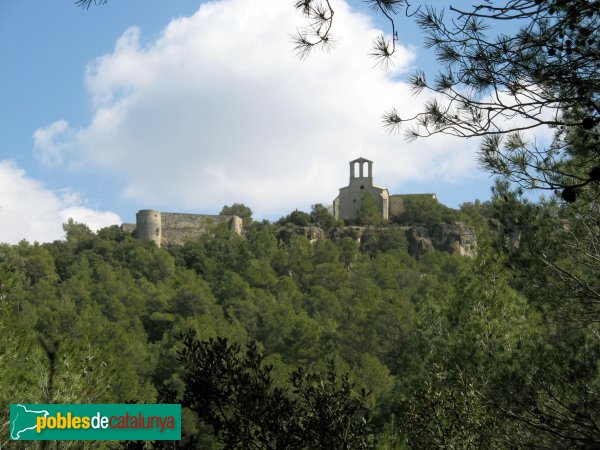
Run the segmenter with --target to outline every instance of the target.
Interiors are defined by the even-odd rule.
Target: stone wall
[[[336,200],[337,204],[335,207],[336,211],[335,218],[344,220],[355,219],[361,206],[363,196],[367,194],[371,195],[376,202],[383,221],[388,220],[388,199],[389,195],[387,189],[374,186],[366,181],[361,183],[358,179],[354,179],[349,186],[340,189],[340,194]]]
[[[169,246],[182,245],[187,241],[195,239],[204,234],[212,227],[219,224],[226,224],[235,234],[241,234],[241,225],[236,228],[235,219],[242,220],[238,216],[207,215],[172,213],[161,213],[162,225],[162,239],[161,246]]]
[[[398,215],[404,213],[405,209],[404,201],[409,198],[429,198],[435,200],[437,199],[436,194],[430,193],[428,194],[396,194],[390,195],[389,200],[389,217],[392,218]]]
[[[187,241],[193,240],[206,233],[213,227],[220,224],[226,224],[231,232],[238,235],[242,235],[242,220],[239,216],[227,215],[210,215],[175,213],[166,213],[153,210],[140,210],[136,215],[136,224],[122,223],[121,227],[124,231],[132,233],[136,238],[150,240],[160,247],[183,245]]]
[[[136,229],[136,225],[135,224],[123,223],[121,226],[121,228],[125,233],[132,234],[134,233]]]

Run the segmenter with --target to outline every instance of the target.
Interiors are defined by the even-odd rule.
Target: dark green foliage
[[[235,215],[241,218],[243,222],[243,227],[248,228],[252,223],[252,211],[249,207],[244,204],[235,203],[230,206],[224,205],[220,213],[222,215]]]
[[[290,382],[293,392],[275,386],[271,373],[272,366],[264,364],[264,357],[252,341],[244,352],[238,344],[230,345],[226,338],[211,339],[200,342],[192,331],[183,336],[183,347],[180,351],[178,358],[184,369],[183,378],[185,387],[182,403],[197,414],[198,418],[212,425],[218,439],[226,448],[263,449],[315,449],[348,450],[372,448],[368,412],[365,404],[367,393],[363,390],[357,394],[353,393],[354,387],[347,375],[339,377],[332,362],[324,375],[299,368],[290,374]]]
[[[393,250],[400,250],[405,254],[408,250],[408,244],[405,231],[399,226],[391,224],[384,229],[378,230],[365,230],[361,239],[361,250],[369,255],[374,256],[379,252],[387,252]]]
[[[336,222],[330,210],[321,204],[316,204],[311,206],[310,220],[312,224],[323,229],[326,232],[330,231],[335,225],[336,227]]]
[[[475,200],[475,202],[466,202],[460,205],[460,220],[464,221],[476,229],[479,237],[485,237],[485,231],[488,227],[488,222],[494,215],[494,209],[491,202],[482,202],[479,200]]]
[[[359,245],[356,240],[349,237],[342,237],[337,243],[337,245],[340,250],[340,255],[341,259],[346,267],[349,267],[351,263],[355,260],[358,254],[359,250]]]
[[[307,213],[299,210],[295,210],[287,216],[281,218],[277,223],[280,225],[284,225],[288,224],[302,227],[306,227],[311,225],[311,216]]]
[[[380,206],[378,204],[376,199],[369,193],[365,193],[362,197],[360,206],[357,215],[356,223],[359,225],[377,225],[381,224],[383,219]]]
[[[426,226],[463,220],[463,215],[458,211],[445,206],[429,196],[407,196],[403,199],[404,211],[390,219],[394,222],[401,224],[421,224]]]
[[[258,225],[248,232],[246,236],[249,248],[255,258],[272,258],[278,252],[278,242],[268,225]]]
[[[415,391],[410,401],[403,402],[401,414],[406,431],[409,448],[428,450],[434,448],[456,448],[478,450],[485,449],[504,448],[491,440],[496,431],[497,420],[478,391],[478,383],[459,370],[454,373],[448,372],[435,364],[427,374],[421,387]]]
[[[26,243],[0,247],[0,328],[3,333],[0,391],[8,404],[12,393],[29,393],[33,402],[41,401],[49,362],[38,340],[58,345],[55,391],[71,402],[182,401],[186,404],[182,448],[237,448],[385,448],[457,446],[479,448],[517,448],[531,442],[550,442],[550,425],[573,430],[569,437],[594,436],[590,426],[595,420],[599,349],[593,329],[550,325],[548,319],[592,312],[595,304],[567,308],[548,294],[551,289],[559,300],[576,294],[581,298],[596,281],[593,268],[556,245],[548,250],[543,239],[559,240],[563,231],[533,220],[538,216],[570,217],[566,211],[540,210],[520,203],[518,196],[499,190],[493,204],[462,205],[462,213],[484,234],[491,219],[497,233],[488,235],[475,260],[433,251],[416,260],[408,255],[403,227],[394,225],[366,230],[360,244],[353,238],[310,240],[292,232],[285,241],[277,238],[279,227],[255,223],[242,238],[223,231],[166,251],[132,238],[111,227],[96,234],[72,223],[66,240],[43,245]],[[527,268],[542,249],[548,258],[567,264],[584,286],[553,278],[546,268]],[[504,257],[505,230],[518,231],[528,243]],[[14,365],[22,348],[30,355],[27,364]],[[173,444],[153,443],[146,448],[172,448]],[[176,337],[183,332],[187,337],[183,345]],[[575,221],[573,231],[583,233]]]

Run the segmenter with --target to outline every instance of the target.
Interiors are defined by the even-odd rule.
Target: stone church
[[[404,210],[404,200],[411,197],[425,197],[437,200],[435,193],[425,194],[400,194],[390,195],[387,188],[377,186],[373,184],[373,162],[361,157],[350,162],[350,178],[348,186],[340,188],[338,197],[333,202],[333,210],[335,219],[351,220],[356,219],[364,194],[369,194],[375,199],[380,211],[382,219],[386,221],[396,215],[401,214]]]

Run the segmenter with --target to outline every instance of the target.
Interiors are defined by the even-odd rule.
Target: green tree
[[[402,404],[403,430],[410,449],[456,448],[473,450],[503,448],[500,442],[493,441],[498,427],[498,419],[489,413],[488,407],[478,391],[478,382],[461,371],[449,372],[435,364],[427,374],[422,387],[416,390],[412,398]]]
[[[272,367],[264,364],[262,355],[254,343],[250,343],[245,352],[238,344],[230,344],[224,337],[200,342],[192,331],[183,336],[183,347],[179,353],[179,360],[185,369],[183,377],[185,385],[183,404],[188,407],[202,420],[211,424],[218,439],[226,448],[265,449],[305,449],[318,448],[354,450],[372,448],[371,429],[368,420],[368,411],[365,405],[367,395],[365,391],[354,392],[354,387],[347,375],[339,376],[332,363],[323,375],[300,368],[290,374],[290,383],[293,389],[292,394],[288,389],[274,386],[272,375]]]
[[[246,237],[248,242],[249,249],[256,258],[264,258],[271,259],[277,252],[277,240],[272,231],[269,225],[260,225],[255,227],[247,233]]]
[[[230,206],[225,205],[221,210],[220,215],[235,215],[241,218],[243,223],[243,226],[246,230],[252,222],[252,211],[249,207],[242,203],[235,203]]]
[[[461,220],[461,216],[460,212],[450,208],[438,202],[437,200],[426,195],[416,195],[412,196],[406,196],[403,200],[404,211],[392,218],[394,222],[402,224],[421,224],[429,226]]]
[[[66,224],[63,224],[63,229],[66,236],[66,243],[75,251],[80,251],[87,248],[90,248],[94,240],[94,234],[87,225],[74,222],[74,220],[70,218]]]
[[[361,199],[361,203],[359,209],[357,213],[357,223],[360,225],[380,225],[382,222],[382,215],[380,211],[380,208],[375,198],[369,193],[365,193]]]
[[[366,230],[362,234],[360,247],[363,252],[373,256],[381,252],[388,252],[394,250],[398,250],[407,254],[408,250],[408,242],[406,236],[406,231],[397,225],[392,224],[384,229]]]
[[[287,216],[281,218],[278,222],[281,225],[291,224],[297,226],[306,227],[310,226],[311,222],[311,218],[309,214],[303,211],[295,210]]]
[[[349,237],[344,237],[338,241],[337,244],[340,250],[341,255],[340,255],[345,267],[349,268],[354,261],[358,255],[359,251],[359,245],[357,241]]]
[[[326,207],[321,204],[312,205],[310,215],[310,221],[316,226],[322,228],[326,232],[330,231],[335,225],[336,227],[336,222],[330,210]]]

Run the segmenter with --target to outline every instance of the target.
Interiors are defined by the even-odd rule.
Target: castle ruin
[[[160,212],[153,210],[139,210],[136,215],[136,224],[122,224],[122,230],[132,233],[135,238],[153,241],[159,247],[165,247],[181,245],[200,236],[209,232],[211,227],[225,223],[233,234],[242,235],[242,218],[232,215],[208,215]]]

